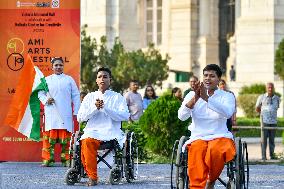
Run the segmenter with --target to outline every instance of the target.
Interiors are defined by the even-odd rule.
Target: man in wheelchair
[[[79,122],[87,121],[86,127],[84,129],[84,133],[81,138],[81,160],[85,170],[90,180],[87,182],[87,186],[91,186],[96,185],[98,181],[97,168],[97,152],[103,140],[104,141],[109,141],[115,138],[122,147],[125,138],[121,130],[121,121],[127,121],[130,115],[128,109],[125,98],[120,94],[113,91],[109,89],[111,81],[111,71],[107,68],[98,68],[96,82],[99,88],[98,91],[92,92],[86,95],[82,103],[78,113],[77,118]]]
[[[231,117],[235,111],[235,99],[233,94],[222,90],[218,90],[218,84],[221,78],[222,72],[219,66],[215,64],[209,64],[203,70],[203,82],[199,82],[195,84],[194,90],[187,94],[178,112],[179,119],[183,121],[192,116],[192,122],[188,129],[191,131],[191,138],[184,144],[188,149],[188,172],[190,183],[190,189],[199,189],[203,188],[210,189],[214,188],[215,181],[218,179],[224,167],[224,164],[234,159],[236,152],[232,133],[228,131],[226,124],[227,119]]]

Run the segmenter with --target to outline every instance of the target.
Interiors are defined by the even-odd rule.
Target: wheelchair
[[[137,141],[134,133],[129,131],[126,135],[126,140],[123,145],[122,149],[116,139],[102,142],[98,150],[104,150],[104,153],[101,155],[98,154],[97,161],[98,165],[101,162],[105,164],[110,170],[109,178],[109,182],[113,185],[120,184],[121,179],[125,177],[127,182],[132,182],[137,179],[138,175],[138,152]],[[87,175],[82,164],[81,159],[81,144],[80,139],[83,133],[78,131],[72,136],[71,143],[71,148],[70,153],[71,161],[69,167],[65,175],[65,183],[68,185],[73,185],[80,182],[81,178],[87,178]],[[112,167],[104,158],[111,153],[115,154],[114,155],[114,163]]]
[[[226,164],[227,174],[228,179],[224,180],[218,178],[219,182],[223,185],[228,189],[248,189],[249,177],[249,169],[248,158],[247,143],[242,141],[241,142],[241,138],[238,137],[234,139],[236,147],[236,155],[234,159]],[[186,147],[183,153],[182,150],[184,143],[190,138],[186,136],[182,136],[180,139],[175,142],[172,150],[171,163],[171,189],[189,189],[189,178],[187,172],[188,151]]]

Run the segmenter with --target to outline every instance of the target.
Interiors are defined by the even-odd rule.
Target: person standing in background
[[[176,98],[182,102],[183,100],[182,96],[182,92],[180,88],[176,87],[175,86],[172,90],[172,96]]]
[[[231,68],[229,72],[230,77],[230,81],[235,81],[236,79],[236,72],[233,65],[231,65]]]
[[[138,121],[141,116],[142,116],[143,112],[143,102],[141,94],[139,93],[138,92],[139,85],[137,80],[131,80],[130,83],[129,87],[130,91],[127,92],[124,96],[126,99],[127,104],[129,109],[130,115],[129,121],[132,122],[134,121]]]
[[[45,117],[45,121],[43,133],[43,143],[42,156],[43,162],[42,166],[51,166],[55,163],[54,156],[54,148],[56,143],[60,143],[61,147],[61,161],[63,166],[67,166],[70,160],[69,151],[71,135],[74,129],[73,117],[76,121],[76,116],[80,106],[80,94],[76,84],[73,78],[63,73],[64,67],[64,60],[60,57],[56,57],[51,60],[53,73],[53,74],[45,78],[48,86],[49,92],[41,91],[38,94],[39,99],[44,106]],[[72,112],[72,102],[73,104],[73,108],[74,112]]]
[[[259,96],[256,103],[256,111],[261,114],[260,115],[262,118],[263,123],[264,127],[276,127],[277,125],[277,111],[279,107],[280,102],[280,98],[275,94],[274,88],[274,84],[272,83],[267,83],[266,86],[266,93]],[[261,145],[262,147],[262,159],[266,161],[266,158],[267,138],[269,138],[269,150],[271,160],[276,158],[274,153],[275,145],[274,138],[275,140],[275,130],[273,129],[264,129],[264,140]]]
[[[193,76],[190,77],[189,82],[190,88],[188,88],[188,89],[184,91],[183,98],[185,98],[185,97],[189,92],[194,90],[194,87],[197,82],[198,82],[198,78],[197,77],[193,75]]]
[[[148,85],[145,90],[144,94],[143,103],[143,110],[147,110],[146,109],[150,103],[158,98],[158,95],[157,97],[154,89],[151,85]]]

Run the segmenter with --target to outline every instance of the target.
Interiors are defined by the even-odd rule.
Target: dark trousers
[[[275,136],[275,132],[277,132],[273,129],[264,129],[264,141],[262,141],[262,159],[266,159],[266,154],[267,142],[267,138],[269,138],[269,150],[270,158],[274,157],[275,141],[274,143]],[[276,124],[267,124],[263,123],[264,127],[276,127]]]

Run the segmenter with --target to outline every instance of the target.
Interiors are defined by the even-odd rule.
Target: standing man
[[[189,82],[190,88],[188,88],[188,89],[184,91],[183,98],[185,98],[185,97],[189,92],[195,90],[193,89],[194,87],[196,82],[198,82],[198,78],[197,77],[193,75],[193,76],[190,77]]]
[[[98,68],[96,82],[99,88],[98,91],[92,92],[86,95],[79,110],[77,118],[79,122],[87,121],[86,127],[83,129],[84,133],[81,138],[82,141],[81,146],[81,160],[89,178],[89,181],[87,182],[87,186],[97,185],[98,178],[97,171],[97,151],[99,148],[101,141],[108,141],[113,139],[117,139],[121,147],[122,146],[125,138],[121,129],[121,122],[129,119],[129,113],[125,98],[120,94],[109,89],[111,81],[111,71],[107,68]]]
[[[141,116],[142,116],[143,112],[143,100],[141,94],[137,91],[139,87],[138,81],[134,80],[133,79],[130,83],[129,87],[130,91],[127,92],[124,96],[126,99],[127,104],[130,112],[130,116],[129,120],[130,122],[137,121],[138,121]]]
[[[236,77],[236,72],[233,65],[231,65],[231,68],[229,72],[230,77],[230,81],[235,81]]]
[[[45,118],[45,126],[43,132],[43,145],[42,154],[43,162],[42,166],[52,166],[54,163],[54,148],[56,143],[60,143],[61,147],[61,161],[63,166],[67,166],[70,160],[69,153],[69,143],[74,126],[73,121],[73,116],[75,119],[80,106],[80,94],[75,82],[71,76],[66,75],[63,73],[64,67],[64,63],[62,57],[56,57],[51,60],[53,73],[53,74],[45,78],[49,89],[48,93],[41,91],[39,92],[38,96],[41,102],[44,106]],[[72,114],[72,102],[74,111]]]
[[[208,64],[203,70],[203,82],[195,84],[194,91],[189,92],[186,96],[181,106],[178,111],[178,116],[180,120],[184,121],[191,117],[192,117],[192,122],[188,129],[191,131],[191,137],[185,144],[188,149],[188,173],[190,181],[190,189],[199,189],[204,188],[209,189],[213,189],[215,182],[219,177],[224,167],[224,164],[232,160],[236,153],[233,137],[232,133],[228,131],[226,124],[227,119],[231,117],[235,111],[235,99],[232,93],[227,92],[223,90],[219,90],[217,86],[221,78],[222,72],[220,67],[215,64]]]
[[[277,125],[277,110],[279,107],[280,102],[280,98],[276,95],[275,96],[274,88],[274,84],[272,83],[267,83],[266,86],[266,93],[259,96],[256,103],[256,111],[260,113],[263,123],[264,127],[276,127]],[[267,136],[269,139],[269,149],[270,157],[271,159],[275,159],[274,149],[275,147],[274,139],[275,137],[275,130],[273,129],[264,129],[264,140],[262,144],[262,159],[266,161]]]

